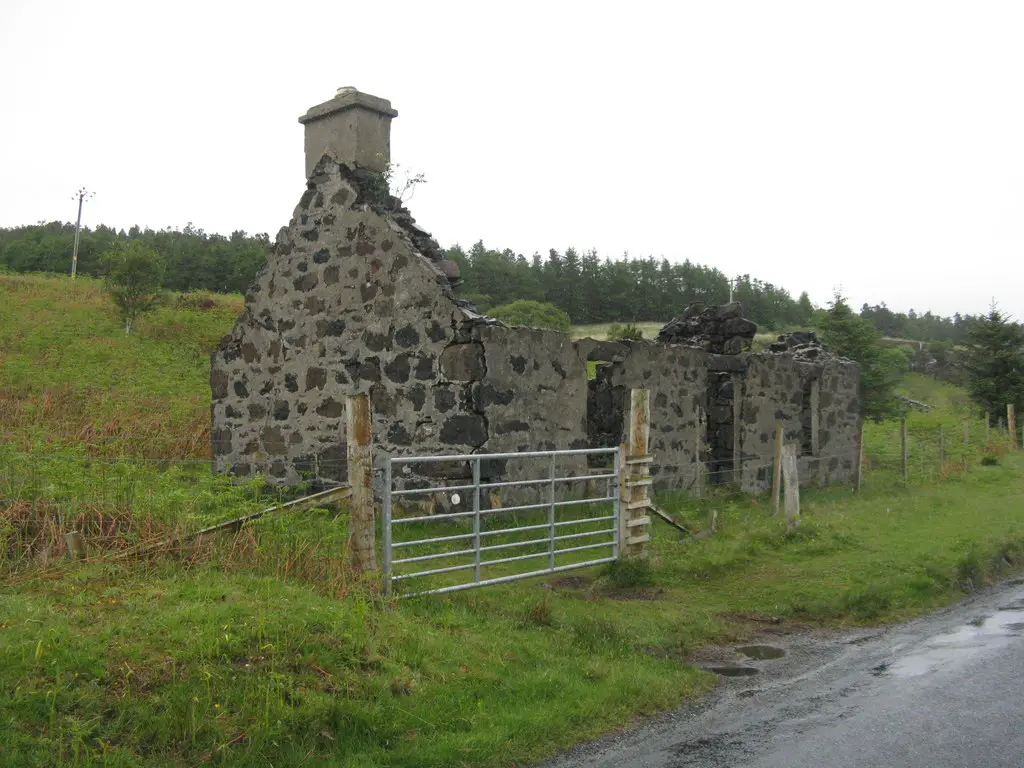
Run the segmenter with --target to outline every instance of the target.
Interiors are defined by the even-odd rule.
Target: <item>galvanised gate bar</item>
[[[620,474],[622,459],[620,448],[589,449],[462,455],[387,457],[384,464],[383,531],[383,565],[386,594],[391,594],[394,583],[425,579],[443,574],[461,574],[472,578],[440,587],[416,589],[401,596],[450,592],[611,562],[619,558]],[[438,487],[394,489],[394,467],[433,464],[469,463],[472,482]],[[481,481],[481,462],[526,461],[542,465],[541,477],[512,481],[486,482]],[[467,510],[396,517],[393,513],[406,498],[419,507],[439,494],[445,494],[453,509],[463,504],[462,493],[469,497]],[[574,475],[560,473],[557,460],[569,457],[611,459],[611,469],[587,470],[593,474]],[[535,503],[485,506],[482,502],[516,489],[531,489],[545,499]],[[542,567],[510,574],[500,572],[500,566],[533,560],[542,561]],[[564,562],[571,552],[598,555]],[[420,535],[422,529],[448,528],[437,535]],[[440,545],[454,548],[415,555],[416,550],[435,549]],[[513,554],[517,548],[534,547],[536,552]],[[465,532],[450,533],[453,524],[466,526]],[[395,539],[405,531],[416,538]],[[587,496],[587,489],[600,495]]]

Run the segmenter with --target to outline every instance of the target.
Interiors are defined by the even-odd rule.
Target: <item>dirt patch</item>
[[[739,635],[755,640],[758,636],[783,636],[806,632],[813,629],[813,625],[779,617],[751,612],[731,612],[718,614],[718,618],[729,622],[737,626]]]
[[[651,601],[659,599],[664,593],[664,589],[645,587],[629,587],[631,588],[610,589],[601,591],[600,596],[606,598],[619,601]]]
[[[553,589],[558,590],[579,590],[588,588],[593,582],[593,578],[588,576],[576,575],[564,576],[554,579],[549,582],[549,586]]]

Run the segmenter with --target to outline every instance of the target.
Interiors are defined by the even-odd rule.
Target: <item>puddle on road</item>
[[[752,659],[759,660],[765,660],[776,659],[784,657],[786,653],[783,649],[766,645],[752,645],[735,648],[737,652]]]
[[[718,666],[705,668],[709,671],[727,677],[743,677],[752,676],[758,674],[758,670],[754,668],[750,667],[735,665],[730,665],[726,666]]]
[[[989,649],[1003,647],[1021,637],[1024,630],[1020,612],[1024,610],[1024,595],[1003,606],[993,615],[974,619],[958,629],[934,636],[926,642],[920,650],[907,656],[883,663],[872,669],[872,673],[878,676],[885,674],[906,678],[930,673]]]

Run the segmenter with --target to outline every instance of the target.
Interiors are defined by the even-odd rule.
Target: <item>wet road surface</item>
[[[636,730],[581,746],[559,758],[544,764],[545,768],[668,768],[677,766],[783,768],[907,767],[1024,768],[1024,580],[1017,579],[988,589],[955,606],[905,624],[850,633],[812,632],[767,640],[769,650],[745,649],[726,664],[709,665],[730,673],[716,692],[698,704],[660,717]]]

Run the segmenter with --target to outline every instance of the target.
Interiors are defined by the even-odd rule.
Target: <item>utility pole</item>
[[[89,192],[85,187],[81,187],[70,199],[78,199],[78,212],[73,249],[73,256],[71,272],[71,278],[75,279],[77,271],[78,252],[79,246],[82,209],[84,200],[93,197],[95,193]]]

